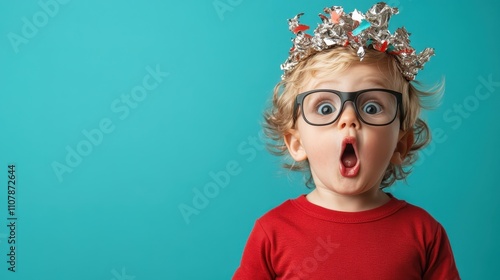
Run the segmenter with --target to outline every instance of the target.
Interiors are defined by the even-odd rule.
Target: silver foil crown
[[[318,52],[335,47],[349,47],[354,48],[361,61],[364,57],[366,48],[370,48],[393,55],[397,59],[400,71],[408,81],[412,81],[425,64],[434,54],[434,48],[427,48],[417,54],[414,48],[410,46],[410,35],[404,27],[398,28],[392,35],[388,29],[390,17],[398,13],[398,9],[390,6],[383,2],[379,2],[373,6],[364,14],[356,10],[350,13],[346,14],[340,6],[325,7],[324,14],[318,14],[322,22],[315,28],[313,37],[306,33],[310,26],[300,24],[299,19],[304,14],[300,13],[288,21],[289,28],[296,36],[292,40],[293,45],[286,61],[280,66],[283,71],[282,80],[287,77],[301,61]]]

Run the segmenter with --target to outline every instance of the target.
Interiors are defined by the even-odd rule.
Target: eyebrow
[[[370,84],[365,88],[385,88],[395,90],[390,86],[391,82],[390,80],[384,77],[376,76],[372,75],[370,76],[365,76],[357,83],[366,83]],[[325,83],[338,84],[338,81],[333,78],[332,79],[320,81],[312,84],[307,87],[303,88],[302,87],[302,91],[305,91],[317,89],[325,89],[325,87],[319,87],[319,85]],[[338,90],[338,88],[332,88],[330,89]],[[331,87],[326,87],[329,88]]]

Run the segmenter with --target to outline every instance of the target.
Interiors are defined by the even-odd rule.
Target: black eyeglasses
[[[395,119],[399,109],[401,126],[404,119],[404,113],[402,103],[402,93],[387,89],[374,88],[351,92],[343,92],[327,89],[318,89],[305,92],[297,95],[294,110],[293,120],[295,125],[299,112],[299,108],[306,123],[316,126],[321,126],[328,125],[335,122],[341,114],[347,101],[353,102],[356,113],[360,120],[364,123],[375,126],[384,126],[392,123]]]

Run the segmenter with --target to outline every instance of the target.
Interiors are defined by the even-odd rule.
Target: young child
[[[423,97],[434,93],[418,90],[414,77],[433,54],[432,48],[417,54],[409,44],[409,35],[403,27],[391,34],[387,29],[390,16],[399,12],[383,3],[377,3],[365,15],[356,11],[346,14],[341,7],[324,8],[326,15],[320,15],[322,21],[311,36],[305,33],[308,27],[299,23],[300,14],[289,21],[290,30],[296,34],[289,57],[282,67],[284,74],[274,93],[272,108],[265,114],[267,134],[278,144],[273,146],[276,153],[289,156],[288,169],[306,171],[311,176],[307,184],[315,187],[310,193],[285,202],[258,219],[248,239],[240,265],[232,279],[406,279],[460,279],[448,238],[443,227],[424,210],[382,191],[397,180],[405,179],[409,172],[408,167],[415,162],[417,151],[428,143],[430,136],[428,127],[419,117]]]

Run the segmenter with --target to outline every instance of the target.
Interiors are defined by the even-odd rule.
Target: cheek
[[[311,158],[320,164],[331,164],[339,161],[340,155],[340,151],[337,144],[335,146],[333,141],[329,142],[323,142],[323,144],[319,144],[318,140],[318,144],[314,146],[312,151],[311,152]]]
[[[309,162],[313,166],[319,166],[327,164],[330,165],[335,163],[339,161],[340,153],[340,149],[339,140],[335,137],[335,133],[329,132],[331,133],[323,133],[309,134],[308,137],[303,138],[303,145],[305,149]]]
[[[362,156],[371,161],[379,164],[383,162],[387,162],[388,164],[395,150],[397,145],[397,141],[399,133],[399,130],[391,129],[385,129],[382,131],[378,132],[375,134],[370,134],[371,137],[367,137]]]

